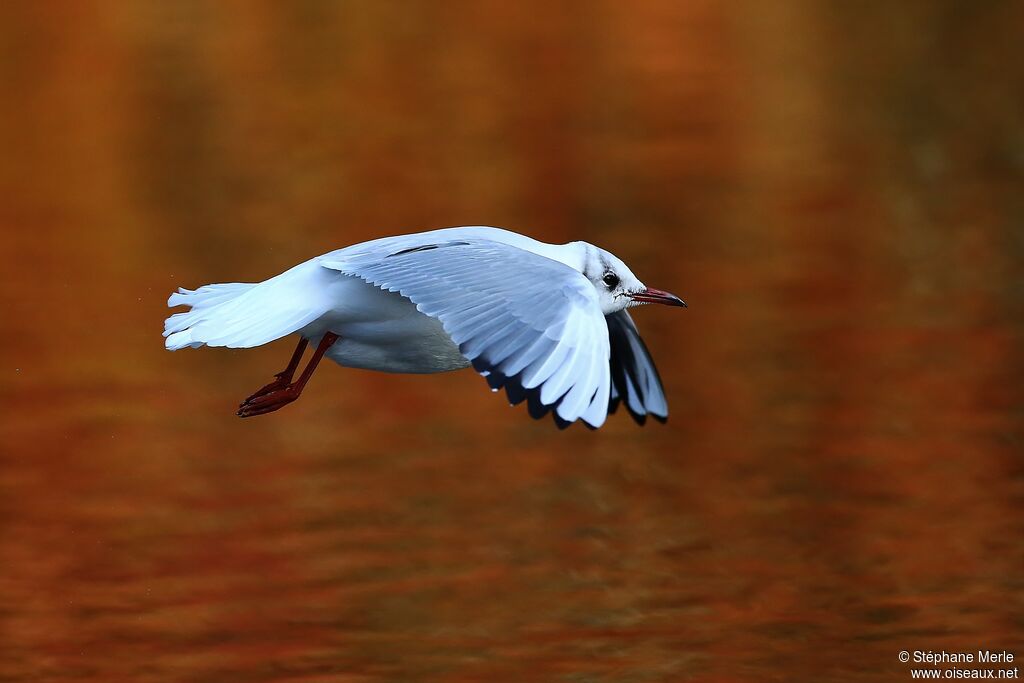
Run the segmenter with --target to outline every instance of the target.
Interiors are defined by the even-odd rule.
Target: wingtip
[[[558,415],[556,410],[551,412],[553,419],[556,425],[559,430],[564,431],[574,423],[566,420],[565,420]]]

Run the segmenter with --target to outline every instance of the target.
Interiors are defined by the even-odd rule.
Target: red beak
[[[687,307],[685,301],[670,293],[660,290],[652,288],[646,288],[645,290],[631,295],[631,299],[636,302],[643,303],[656,303],[673,306]]]

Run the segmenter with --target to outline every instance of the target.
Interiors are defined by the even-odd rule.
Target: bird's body
[[[241,416],[273,411],[296,397],[322,355],[346,367],[403,373],[432,373],[475,367],[495,389],[504,387],[513,403],[529,399],[532,415],[553,412],[562,426],[580,418],[595,428],[622,399],[635,417],[668,415],[658,376],[625,308],[649,300],[682,305],[676,297],[644,287],[621,262],[609,253],[580,241],[556,246],[493,227],[464,227],[383,238],[333,251],[298,265],[264,282],[208,285],[194,291],[180,290],[169,298],[169,306],[188,305],[192,310],[170,316],[164,325],[167,349],[204,346],[254,347],[297,332],[302,341],[288,370],[242,405]],[[307,341],[318,350],[297,388],[291,385],[291,377]],[[619,346],[618,369],[613,351]]]
[[[300,273],[306,284],[320,292],[326,301],[324,314],[299,330],[298,334],[316,344],[326,331],[334,332],[340,338],[326,351],[326,357],[345,367],[399,373],[433,373],[467,368],[470,363],[451,340],[439,320],[421,313],[409,299],[396,293],[380,289],[357,277],[319,266],[314,260],[306,263]]]

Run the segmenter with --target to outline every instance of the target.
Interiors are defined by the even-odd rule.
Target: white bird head
[[[572,243],[582,254],[580,271],[593,285],[597,293],[603,314],[608,315],[627,308],[647,303],[657,303],[674,306],[686,306],[685,302],[678,297],[665,291],[649,288],[637,278],[623,261],[610,252],[585,242]]]

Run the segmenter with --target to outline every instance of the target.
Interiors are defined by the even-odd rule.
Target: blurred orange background
[[[1024,5],[1015,2],[743,3],[644,0],[636,3],[361,2],[5,3],[0,9],[0,222],[3,228],[0,450],[0,681],[884,681],[910,678],[898,651],[1007,649],[1024,658],[1024,59]],[[178,286],[263,279],[322,252],[374,237],[459,224],[499,225],[549,241],[589,240],[621,256],[646,283],[681,294],[690,310],[644,309],[635,315],[663,375],[672,412],[668,425],[636,426],[622,413],[597,432],[557,429],[505,404],[472,371],[414,378],[323,366],[299,403],[269,417],[239,421],[234,406],[286,363],[290,341],[252,350],[163,351],[160,333],[167,295]]]

